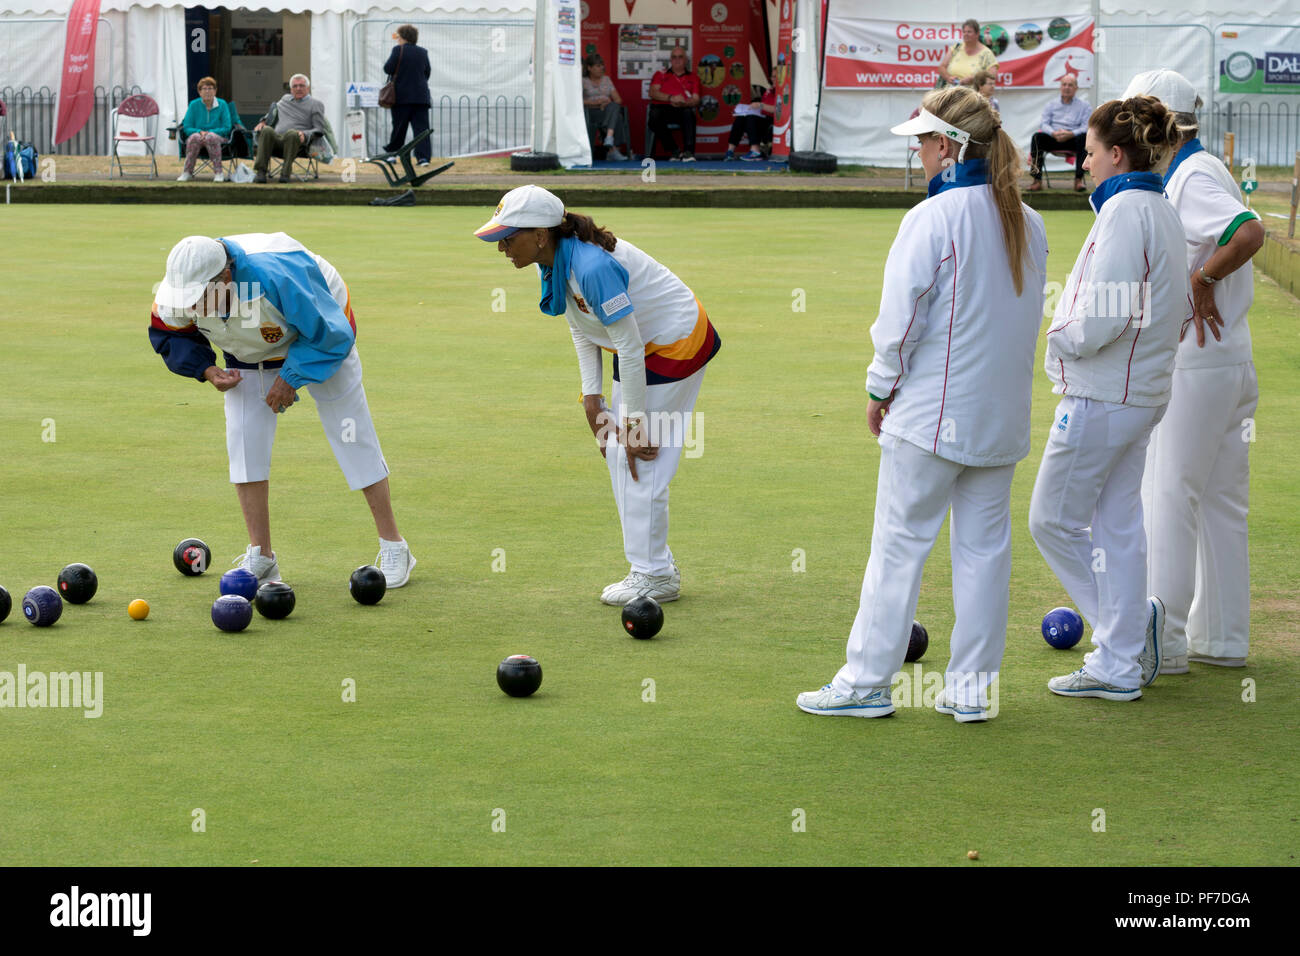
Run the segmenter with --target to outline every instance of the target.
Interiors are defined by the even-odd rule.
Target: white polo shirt
[[[1164,188],[1177,213],[1186,235],[1188,272],[1193,275],[1222,246],[1229,241],[1242,222],[1260,218],[1241,203],[1238,186],[1222,162],[1203,149],[1188,156],[1177,166]],[[1179,345],[1175,367],[1186,368],[1221,367],[1242,364],[1252,360],[1252,346],[1247,314],[1253,302],[1253,266],[1248,262],[1214,285],[1214,301],[1224,322],[1220,342],[1207,332],[1205,347],[1198,347],[1194,330],[1190,330]]]

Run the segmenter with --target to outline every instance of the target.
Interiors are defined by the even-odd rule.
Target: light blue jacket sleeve
[[[333,297],[315,260],[305,252],[271,253],[249,257],[268,300],[284,316],[286,321],[298,334],[298,338],[290,345],[286,361],[279,374],[294,389],[324,381],[333,376],[355,343],[355,333],[343,309]]]
[[[605,250],[591,244],[579,243],[573,257],[572,268],[588,306],[603,325],[608,326],[634,312],[633,305],[629,297],[629,277],[626,269]]]

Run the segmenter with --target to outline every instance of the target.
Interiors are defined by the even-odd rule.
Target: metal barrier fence
[[[427,49],[432,71],[429,81],[433,102],[430,114],[434,155],[448,157],[526,148],[532,140],[532,86],[531,63],[534,20],[398,20],[362,19],[353,24],[350,33],[350,80],[377,83],[385,82],[383,67],[393,47],[392,33],[405,22],[419,30],[419,45]],[[380,152],[391,136],[392,126],[389,111],[376,107],[364,108],[368,152]]]
[[[57,115],[56,93],[45,86],[36,91],[26,86],[17,90],[8,87],[0,88],[0,99],[5,102],[7,110],[5,138],[11,130],[19,140],[32,142],[39,154],[78,155],[108,155],[111,151],[111,131],[110,114],[126,97],[143,92],[139,87],[126,88],[115,86],[110,89],[96,86],[94,105],[89,119],[80,131],[56,148],[51,147]],[[166,149],[161,144],[155,144],[160,151]],[[166,136],[160,125],[159,134]]]
[[[1223,135],[1231,131],[1235,137],[1234,164],[1237,168],[1252,158],[1258,166],[1283,166],[1291,168],[1300,145],[1300,103],[1238,102],[1216,102],[1211,108],[1200,113],[1201,140],[1206,149],[1223,159]]]

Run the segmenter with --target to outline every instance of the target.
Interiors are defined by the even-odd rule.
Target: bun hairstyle
[[[1088,124],[1100,142],[1108,149],[1119,146],[1127,157],[1134,171],[1147,172],[1160,165],[1176,149],[1182,138],[1185,127],[1180,126],[1176,115],[1154,96],[1140,95],[1124,100],[1111,100],[1097,107],[1089,118]]]
[[[1001,122],[990,102],[972,88],[957,86],[932,91],[923,98],[922,106],[929,112],[969,134],[970,140],[966,150],[966,159],[985,158],[987,163],[988,179],[996,204],[1005,246],[1017,296],[1023,292],[1024,264],[1027,257],[1027,232],[1018,183],[1021,167],[1020,151],[1013,140],[1001,127]]]
[[[599,246],[609,252],[614,250],[617,240],[613,233],[596,225],[591,217],[566,210],[562,223],[550,229],[553,242],[565,238],[575,237],[582,241]]]

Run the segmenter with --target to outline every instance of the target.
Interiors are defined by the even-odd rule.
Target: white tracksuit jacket
[[[894,397],[881,430],[945,459],[972,466],[991,467],[1014,463],[1028,455],[1034,350],[1042,320],[1048,247],[1042,217],[1022,203],[1028,233],[1021,295],[1015,294],[992,191],[987,184],[945,189],[920,203],[905,215],[886,263],[879,316],[870,331],[876,352],[868,372],[867,391],[878,398]]]
[[[1137,406],[1158,407],[1169,402],[1175,355],[1183,325],[1191,316],[1184,232],[1172,203],[1160,192],[1141,189],[1123,189],[1104,198],[1058,302],[1047,335],[1045,368],[1056,394]],[[1094,193],[1091,200],[1096,210],[1100,194]]]

